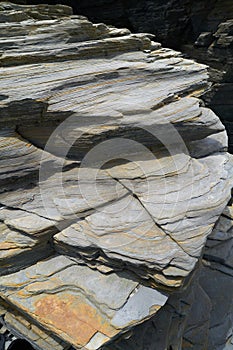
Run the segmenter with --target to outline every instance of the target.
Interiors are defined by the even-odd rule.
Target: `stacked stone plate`
[[[2,319],[14,334],[24,336],[38,349],[65,349],[72,345],[77,349],[94,350],[126,333],[136,325],[152,317],[165,303],[169,295],[186,284],[199,260],[207,238],[230,198],[232,160],[226,150],[227,139],[224,127],[212,111],[202,106],[198,97],[209,87],[206,67],[181,57],[179,53],[163,48],[146,34],[132,34],[127,30],[89,22],[85,17],[70,15],[70,9],[64,6],[22,6],[5,3],[1,5],[3,19],[0,25],[0,42],[2,53],[0,57],[1,87],[0,116],[1,138],[0,166],[1,276]]]

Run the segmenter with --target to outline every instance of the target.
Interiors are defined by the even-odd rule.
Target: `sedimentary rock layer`
[[[183,1],[167,0],[158,0],[154,1],[148,0],[138,0],[137,2],[128,0],[101,0],[97,2],[92,0],[86,1],[81,0],[78,2],[70,0],[66,0],[75,10],[79,14],[85,15],[95,22],[102,22],[119,26],[125,26],[136,33],[141,32],[146,32],[154,34],[157,40],[163,43],[164,47],[171,47],[179,50],[200,62],[210,65],[210,79],[214,84],[212,88],[203,97],[206,103],[219,117],[226,127],[229,138],[229,151],[233,153],[233,132],[232,121],[233,105],[232,101],[233,91],[233,33],[232,29],[233,13],[233,2],[230,0],[200,0],[196,1],[192,0]],[[26,3],[30,3],[30,0],[25,0]],[[64,1],[60,0],[60,4]]]
[[[1,272],[1,295],[7,317],[12,314],[13,304],[20,316],[11,318],[20,332],[40,349],[40,345],[25,333],[20,321],[21,317],[38,329],[44,330],[46,340],[50,331],[58,347],[63,343],[79,349],[95,349],[127,332],[136,325],[153,316],[165,303],[170,293],[184,285],[200,259],[207,238],[229,200],[232,177],[232,160],[226,149],[227,139],[224,127],[212,111],[204,107],[198,97],[209,88],[207,68],[183,57],[175,51],[163,48],[146,34],[132,34],[127,30],[92,23],[80,16],[68,16],[71,9],[61,6],[51,8],[47,6],[25,7],[5,3],[4,22],[0,23],[1,35],[0,41],[3,52],[0,58],[1,86],[0,116],[1,138],[0,168]]]
[[[156,343],[156,348],[161,349],[168,349],[170,348],[186,350],[190,349],[199,350],[207,349],[212,350],[233,349],[233,325],[232,317],[233,313],[232,296],[233,283],[232,276],[233,273],[232,268],[232,220],[233,216],[232,205],[227,206],[207,241],[203,257],[192,281],[185,289],[172,295],[164,307],[152,318],[134,329],[127,339],[120,339],[108,346],[103,347],[103,350],[133,350],[136,348],[139,350],[154,350]]]

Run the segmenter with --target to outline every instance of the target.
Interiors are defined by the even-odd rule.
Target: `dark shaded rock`
[[[195,46],[206,47],[208,47],[214,40],[213,34],[210,32],[203,32],[205,33],[201,33],[195,42]]]
[[[31,344],[25,340],[21,339],[16,339],[18,340],[13,341],[10,345],[7,350],[31,350],[35,349],[31,346]]]
[[[48,0],[48,4],[61,3],[73,7],[75,13],[84,15],[95,22],[102,22],[120,27],[126,27],[135,32],[145,32],[154,33],[160,42],[171,47],[178,48],[182,44],[196,40],[199,35],[204,32],[215,32],[219,24],[228,19],[232,18],[233,10],[233,5],[231,0],[197,0],[199,1],[189,0],[182,1],[178,0],[138,0],[137,2],[130,0],[100,0],[97,2],[93,0],[81,0],[77,1],[67,0],[62,0],[58,1]],[[42,3],[42,0],[16,0],[15,2],[30,4]]]

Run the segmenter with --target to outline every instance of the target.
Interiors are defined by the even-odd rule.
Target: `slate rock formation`
[[[0,174],[1,266],[1,322],[16,336],[25,338],[37,349],[68,349],[71,345],[76,349],[93,350],[110,343],[117,347],[117,340],[128,336],[134,327],[166,312],[168,298],[177,298],[175,293],[185,293],[189,285],[195,286],[195,279],[207,239],[228,202],[232,185],[232,157],[227,152],[227,138],[224,126],[213,112],[203,106],[199,98],[209,87],[207,67],[184,58],[178,52],[163,48],[148,34],[131,34],[128,29],[120,29],[102,24],[93,24],[84,17],[71,14],[71,9],[63,5],[51,6],[47,5],[29,6],[2,3],[0,72],[1,76],[0,126],[1,130]],[[168,337],[168,349],[174,341]],[[177,333],[175,342],[181,342]]]
[[[186,350],[191,349],[198,350],[209,349],[220,350],[233,348],[233,315],[232,292],[233,288],[232,269],[232,249],[233,239],[232,235],[233,227],[233,215],[232,205],[227,206],[207,241],[202,260],[194,275],[190,284],[183,290],[175,293],[169,298],[165,306],[153,317],[141,325],[135,327],[131,335],[128,339],[120,339],[109,346],[104,347],[104,350],[123,350],[146,349],[150,350],[159,349],[182,349]]]
[[[226,127],[229,138],[229,151],[233,153],[233,129],[232,124],[233,104],[232,100],[233,92],[233,7],[233,2],[230,0],[200,0],[196,1],[192,0],[184,1],[169,0],[161,1],[141,0],[134,2],[129,0],[121,1],[102,0],[97,2],[95,1],[83,1],[71,3],[78,13],[86,15],[92,20],[112,24],[119,26],[125,26],[135,32],[146,32],[155,34],[157,40],[167,47],[171,47],[179,50],[200,62],[210,65],[210,80],[214,83],[212,89],[202,97],[207,105],[218,115]]]
[[[229,138],[229,151],[233,153],[233,133],[232,120],[233,106],[232,102],[233,90],[233,65],[232,61],[233,51],[233,36],[232,32],[233,10],[233,0],[187,0],[183,1],[179,0],[139,0],[135,1],[129,0],[101,0],[97,1],[89,0],[60,0],[58,2],[72,6],[77,14],[84,15],[96,23],[103,22],[107,24],[128,28],[135,33],[144,32],[155,34],[157,41],[161,42],[164,46],[179,50],[200,62],[207,64],[211,67],[210,72],[210,79],[214,84],[212,89],[206,94],[203,97],[207,106],[211,108],[220,118],[226,127]],[[18,2],[25,3],[40,3],[40,0],[18,0]],[[52,0],[47,0],[51,5],[55,2]]]

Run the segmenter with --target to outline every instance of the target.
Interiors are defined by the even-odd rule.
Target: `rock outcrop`
[[[125,26],[136,32],[146,32],[155,34],[157,40],[167,47],[171,47],[180,50],[199,62],[210,65],[210,80],[214,83],[212,89],[202,97],[207,105],[218,115],[226,127],[229,138],[229,151],[233,154],[233,128],[232,124],[233,104],[232,100],[233,92],[233,7],[233,2],[230,0],[201,0],[197,1],[191,0],[184,1],[168,0],[162,1],[140,0],[135,3],[129,0],[121,1],[102,0],[97,2],[95,1],[83,1],[81,0],[77,3],[72,1],[71,4],[78,13],[86,15],[92,20],[99,22],[114,24],[120,26]]]
[[[232,158],[227,152],[227,138],[224,126],[213,112],[203,106],[199,98],[209,87],[207,67],[184,58],[176,51],[164,49],[147,34],[132,34],[127,30],[89,22],[86,17],[70,15],[71,9],[62,5],[51,7],[47,5],[25,6],[3,3],[2,7],[0,68],[1,74],[0,126],[1,130],[0,176],[1,266],[1,321],[15,336],[23,336],[38,349],[68,349],[71,345],[76,349],[94,350],[124,337],[136,326],[153,317],[158,317],[169,305],[168,298],[177,298],[176,293],[185,293],[188,284],[192,285],[207,239],[229,200],[232,183]],[[169,348],[173,343],[168,336]]]
[[[135,3],[129,0],[121,1],[102,0],[97,2],[92,0],[86,1],[81,0],[78,2],[69,2],[78,13],[86,15],[93,21],[108,23],[129,28],[134,32],[146,32],[155,34],[157,40],[167,47],[171,47],[180,50],[198,61],[210,65],[210,79],[214,84],[210,92],[202,97],[208,106],[218,115],[226,127],[229,138],[229,151],[233,153],[233,130],[232,121],[233,105],[232,101],[233,91],[233,64],[232,60],[233,52],[233,2],[230,0],[200,0],[196,1],[192,0],[183,1],[169,0],[162,1],[140,0]]]
[[[211,234],[208,238],[204,253],[203,258],[191,282],[186,289],[172,295],[164,307],[153,317],[148,321],[143,324],[136,327],[127,339],[119,339],[115,343],[103,348],[103,350],[132,350],[136,349],[140,350],[169,349],[221,350],[225,349],[230,350],[233,348],[233,322],[232,318],[233,314],[232,293],[233,288],[232,271],[232,245],[233,241],[232,234],[232,221],[233,215],[232,206],[228,206],[224,211]]]
[[[233,154],[233,127],[232,122],[233,104],[232,100],[233,92],[233,13],[232,15],[232,19],[221,23],[213,34],[212,36],[211,43],[208,42],[204,47],[200,47],[199,40],[200,36],[194,44],[195,48],[186,45],[184,49],[189,52],[199,61],[207,63],[211,67],[210,72],[212,81],[214,83],[210,91],[202,96],[206,104],[219,115],[227,130],[229,138],[229,151]]]
[[[183,1],[171,0],[139,0],[135,1],[127,0],[101,0],[97,1],[89,0],[59,0],[58,2],[71,5],[77,14],[88,16],[89,19],[97,23],[102,22],[109,24],[128,28],[135,33],[144,32],[155,34],[157,40],[167,47],[179,50],[202,63],[210,65],[210,79],[214,84],[210,92],[203,97],[207,106],[211,108],[220,118],[226,127],[229,138],[229,149],[232,154],[233,150],[233,133],[232,120],[233,106],[232,102],[233,90],[233,65],[232,61],[233,51],[233,36],[232,31],[233,9],[233,4],[232,0],[187,0]],[[20,3],[39,3],[43,0],[14,0]],[[48,3],[53,4],[54,0],[47,0]]]

